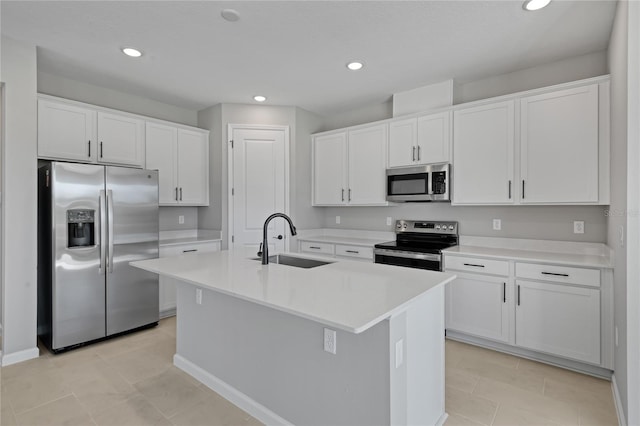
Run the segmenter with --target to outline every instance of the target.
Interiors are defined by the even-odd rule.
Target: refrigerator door
[[[106,322],[107,336],[159,321],[159,284],[157,275],[130,266],[129,262],[139,260],[157,258],[159,246],[158,172],[156,171],[107,166],[106,171],[107,212],[108,232],[106,301]]]
[[[52,349],[57,349],[100,338],[105,336],[105,271],[100,269],[101,217],[100,193],[104,188],[104,166],[64,163],[52,163],[50,180],[51,196],[51,206],[53,263],[51,285]]]

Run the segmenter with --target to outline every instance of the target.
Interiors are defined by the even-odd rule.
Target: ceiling
[[[386,101],[394,93],[453,78],[460,83],[607,49],[616,7],[615,1],[553,1],[548,7],[537,12],[524,12],[521,0],[483,1],[302,1],[5,1],[1,3],[1,34],[38,45],[38,70],[45,72],[153,99],[185,108],[197,110],[221,103],[253,103],[253,94],[265,95],[269,105],[295,105],[323,115],[334,115],[348,110]],[[131,59],[119,52],[123,46],[134,46],[145,52],[141,58]],[[219,15],[224,8],[234,8],[240,15],[238,22],[228,22]],[[366,66],[356,73],[344,67],[350,60],[362,60]]]

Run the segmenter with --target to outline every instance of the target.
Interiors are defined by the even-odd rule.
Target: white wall
[[[2,227],[2,257],[3,321],[3,363],[38,355],[36,334],[37,330],[37,232],[37,163],[36,159],[37,143],[37,118],[36,97],[37,71],[35,46],[25,45],[9,38],[1,37],[1,57],[0,80],[5,83],[5,116],[4,139],[2,149],[2,204],[3,208]]]
[[[626,352],[627,348],[626,305],[626,281],[627,253],[626,244],[620,243],[620,231],[626,238],[627,206],[627,70],[627,15],[628,5],[627,1],[620,1],[618,6],[609,47],[609,71],[611,75],[611,165],[611,214],[607,219],[608,224],[607,244],[615,250],[614,289],[614,324],[618,329],[619,343],[614,352],[615,377],[625,413],[627,406],[627,361]]]
[[[115,90],[102,87],[87,83],[58,76],[43,72],[38,72],[38,92],[114,109],[147,116],[193,126],[197,125],[197,111],[183,108],[146,98]]]

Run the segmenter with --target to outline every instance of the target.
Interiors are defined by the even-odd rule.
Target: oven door
[[[441,271],[441,253],[422,253],[383,249],[376,248],[374,251],[374,258],[375,263],[400,266],[437,271]]]

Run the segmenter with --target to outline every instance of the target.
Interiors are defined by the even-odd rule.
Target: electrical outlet
[[[395,368],[399,368],[403,363],[403,339],[401,339],[395,343]]]
[[[584,234],[585,230],[585,228],[584,221],[575,221],[573,222],[574,234]]]
[[[324,341],[323,339],[324,347],[324,351],[334,354],[336,354],[336,332],[337,331],[326,328],[324,328]]]
[[[493,230],[501,230],[501,219],[493,219]]]
[[[618,339],[618,328],[619,327],[615,326],[615,346],[618,347],[619,340]]]
[[[179,215],[178,218],[178,223],[180,224],[184,224],[185,220],[184,215]]]
[[[198,288],[196,290],[196,304],[201,305],[202,303],[202,289]]]
[[[335,221],[336,224],[340,224],[341,222],[341,218],[340,216],[336,216]]]
[[[392,224],[392,217],[387,217],[386,220],[386,224],[387,226],[391,226]]]

